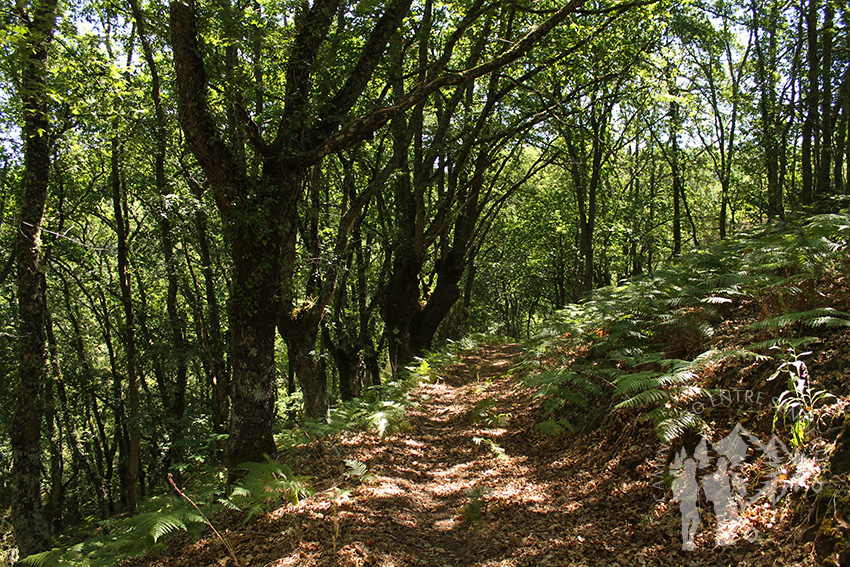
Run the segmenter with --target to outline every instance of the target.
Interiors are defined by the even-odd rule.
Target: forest
[[[501,485],[484,485],[494,470],[516,470],[523,451],[541,477],[510,482],[567,491],[542,472],[568,454],[607,455],[592,483],[641,486],[632,530],[673,520],[672,553],[694,544],[674,475],[709,436],[718,439],[743,422],[752,445],[778,434],[796,455],[781,479],[804,493],[745,507],[759,533],[804,532],[795,543],[772,536],[733,547],[720,536],[726,516],[715,506],[717,544],[694,564],[774,564],[767,547],[808,553],[795,564],[850,565],[850,430],[848,377],[850,340],[850,7],[836,0],[567,0],[170,0],[16,0],[0,8],[0,422],[0,564],[113,566],[147,551],[166,553],[157,565],[181,565],[168,541],[206,542],[209,558],[194,556],[185,565],[616,565],[603,541],[576,558],[538,532],[493,555],[468,556],[469,541],[436,534],[426,551],[377,551],[386,528],[355,537],[359,520],[387,513],[368,506],[390,469],[419,455],[411,446],[454,460],[456,446],[469,445],[486,464],[451,496],[454,523],[494,535],[524,513],[499,514]],[[238,530],[271,520],[277,513],[289,517],[286,554],[238,547]],[[422,502],[452,483],[407,486],[418,521],[449,522]],[[320,501],[325,505],[317,558],[307,560],[304,546]],[[665,471],[666,509],[652,508],[653,468]],[[750,482],[769,477],[765,457],[740,469]],[[442,437],[434,432],[441,414],[454,416]],[[673,564],[661,551],[640,564]],[[375,457],[397,444],[398,462]],[[757,408],[745,419],[741,394]]]

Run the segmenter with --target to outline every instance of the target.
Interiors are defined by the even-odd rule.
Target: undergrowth
[[[184,497],[169,493],[153,497],[141,503],[138,512],[131,516],[114,517],[101,521],[91,518],[87,524],[95,526],[84,534],[74,534],[59,539],[57,548],[27,557],[20,563],[37,567],[107,567],[143,553],[164,549],[167,537],[183,531],[196,541],[209,526],[214,527],[216,515],[226,511],[237,511],[243,514],[245,522],[288,503],[294,504],[313,493],[309,477],[298,476],[287,466],[268,457],[265,462],[240,464],[243,473],[237,483],[229,485],[227,481],[229,475],[225,469],[184,467]],[[329,421],[307,421],[299,426],[280,431],[275,437],[277,448],[284,449],[351,430],[373,430],[382,436],[410,428],[404,414],[414,401],[408,392],[419,382],[440,380],[439,370],[459,361],[461,353],[476,348],[479,338],[474,337],[455,342],[451,341],[443,348],[418,359],[395,378],[366,389],[361,398],[339,404],[332,408]],[[370,478],[363,464],[353,460],[346,460],[349,471],[346,475],[364,481]]]
[[[76,543],[60,541],[61,546],[49,551],[27,557],[20,563],[37,567],[57,567],[64,566],[97,567],[113,566],[128,558],[154,550],[163,549],[166,537],[179,532],[185,532],[196,541],[211,523],[208,519],[225,510],[240,510],[248,513],[245,522],[255,515],[275,508],[287,502],[294,502],[310,493],[308,478],[295,476],[288,467],[270,459],[263,463],[246,463],[240,466],[247,473],[233,486],[227,486],[227,474],[223,471],[208,470],[187,479],[186,485],[191,487],[191,497],[164,494],[144,501],[135,515],[114,517],[98,522],[93,534],[88,539]]]
[[[711,393],[712,378],[724,368],[774,360],[772,368],[785,362],[780,352],[817,343],[833,329],[850,328],[850,296],[846,290],[850,266],[847,249],[850,238],[850,214],[828,214],[734,238],[684,254],[669,267],[621,286],[598,289],[582,304],[568,306],[549,321],[528,348],[526,357],[516,370],[524,384],[533,388],[547,418],[538,428],[543,435],[560,435],[575,428],[574,419],[584,419],[591,399],[608,410],[638,410],[655,424],[659,436],[666,442],[683,435],[688,430],[699,432],[704,426],[701,416],[691,410],[693,402]]]

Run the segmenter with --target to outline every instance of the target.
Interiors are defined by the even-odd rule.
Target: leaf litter
[[[518,567],[522,566],[815,565],[812,543],[798,543],[790,508],[751,508],[760,536],[751,542],[743,540],[732,546],[716,547],[711,540],[711,514],[707,509],[695,551],[683,551],[679,507],[667,497],[658,501],[650,466],[657,457],[658,443],[650,427],[635,427],[635,415],[617,414],[604,425],[584,436],[542,437],[535,426],[543,419],[530,391],[521,389],[507,371],[521,353],[521,346],[485,345],[440,373],[441,380],[421,384],[414,393],[421,402],[408,411],[409,429],[383,437],[374,432],[343,433],[327,446],[303,446],[277,457],[299,474],[313,475],[317,494],[244,523],[236,514],[217,518],[242,565],[269,567],[297,566],[302,567],[353,566]],[[133,560],[127,566],[166,567],[233,566],[225,547],[211,536],[194,542],[185,537],[172,541],[167,550]]]

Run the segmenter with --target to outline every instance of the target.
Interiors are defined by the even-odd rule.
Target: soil
[[[521,351],[518,345],[490,345],[465,355],[460,363],[442,370],[437,381],[419,386],[413,393],[419,402],[408,412],[409,429],[382,438],[373,432],[352,433],[278,456],[298,474],[313,475],[316,495],[244,523],[244,517],[223,517],[216,520],[241,565],[272,567],[366,566],[505,567],[534,566],[816,565],[812,542],[804,543],[790,502],[777,509],[759,508],[750,522],[758,529],[758,538],[722,547],[715,546],[712,514],[705,509],[694,551],[683,551],[679,506],[659,489],[653,470],[664,457],[652,430],[627,414],[617,414],[587,434],[544,438],[536,428],[542,417],[530,394],[506,374]],[[225,566],[235,565],[223,543],[211,534],[196,542],[186,539],[172,541],[168,550],[130,562],[136,567]],[[346,459],[355,459],[367,465],[366,475],[347,475]]]

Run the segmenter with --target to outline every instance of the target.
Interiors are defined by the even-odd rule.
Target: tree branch
[[[360,57],[344,84],[332,99],[327,103],[319,114],[325,118],[319,128],[319,132],[334,132],[344,116],[353,106],[364,90],[381,60],[391,36],[397,30],[408,11],[412,0],[393,0],[385,10],[360,53]]]
[[[232,201],[233,193],[238,185],[239,171],[233,155],[222,140],[212,117],[206,95],[207,81],[199,46],[193,0],[173,0],[170,5],[171,46],[173,51],[178,93],[178,111],[181,128],[185,133],[188,144],[215,191],[217,200],[223,205],[223,211],[228,209],[227,204]]]
[[[447,73],[425,83],[421,83],[395,104],[375,111],[359,119],[338,133],[330,137],[315,148],[303,154],[283,159],[292,163],[313,164],[330,154],[349,148],[372,137],[375,131],[385,125],[393,118],[405,112],[437,91],[445,87],[459,85],[473,80],[514,62],[528,52],[555,27],[584,4],[587,0],[571,0],[546,20],[519,39],[512,47],[493,59],[475,67],[456,73]]]

